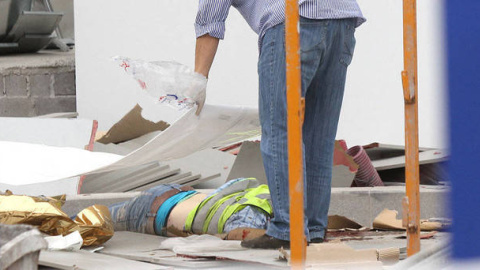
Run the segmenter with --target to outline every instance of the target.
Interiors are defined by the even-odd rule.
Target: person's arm
[[[203,75],[208,78],[208,75],[211,67],[219,44],[219,39],[224,39],[225,27],[225,21],[228,15],[229,10],[233,0],[200,0],[197,15],[195,22],[195,29],[197,40],[196,39],[195,60],[195,71]],[[203,107],[205,101],[206,93],[202,97],[203,99],[197,101],[197,109],[196,114],[199,115]]]
[[[215,56],[218,46],[219,42],[219,38],[213,37],[207,34],[198,37],[196,41],[195,58],[195,72],[199,73],[207,78]],[[206,92],[197,102],[197,106],[196,115],[199,115],[203,108],[205,102],[206,94]]]
[[[207,34],[198,37],[196,41],[195,58],[195,71],[203,75],[208,78],[208,75],[214,59],[218,46],[219,42],[219,38],[213,37]]]

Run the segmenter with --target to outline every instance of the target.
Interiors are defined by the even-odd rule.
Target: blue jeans
[[[114,224],[114,231],[128,231],[144,233],[146,232],[146,226],[152,204],[156,197],[160,196],[166,192],[173,189],[179,189],[182,187],[177,184],[167,184],[154,187],[144,191],[140,195],[135,197],[130,200],[113,204],[108,207]]]
[[[355,43],[355,23],[354,19],[315,20],[300,18],[302,94],[305,98],[305,112],[303,128],[305,201],[305,233],[309,241],[313,238],[323,238],[327,225],[330,200],[334,142],[344,91],[347,68],[352,59]],[[282,240],[289,240],[289,204],[288,173],[286,87],[285,40],[284,23],[268,29],[263,39],[258,67],[260,95],[259,96],[259,111],[262,130],[261,150],[275,215],[267,227],[267,234]]]

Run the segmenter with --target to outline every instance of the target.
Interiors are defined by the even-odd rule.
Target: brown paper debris
[[[373,229],[396,230],[406,230],[402,225],[402,220],[397,218],[398,211],[393,210],[385,209],[373,220]],[[443,225],[439,222],[433,222],[425,220],[420,220],[420,227],[421,231],[437,231],[442,229]]]
[[[352,264],[363,265],[371,263],[374,267],[382,264],[378,261],[379,255],[379,251],[374,249],[370,249],[356,250],[344,243],[339,243],[327,242],[329,243],[315,244],[310,244],[306,250],[306,258],[305,267],[312,267],[328,265],[335,265]],[[290,253],[284,249],[280,249],[281,257],[285,258],[290,265]],[[392,256],[388,256],[388,258],[392,258]]]
[[[328,216],[328,227],[327,225],[328,230],[338,231],[341,230],[359,230],[364,229],[364,227],[356,222],[343,216],[335,215],[330,215],[332,216]]]
[[[75,231],[79,231],[84,241],[84,246],[97,245],[104,243],[113,236],[113,224],[107,207],[99,205],[89,207],[82,211],[74,221],[60,209],[65,200],[65,196],[61,196],[57,198],[23,196],[15,195],[0,195],[0,223],[5,224],[27,224],[35,226],[41,231],[51,236],[60,235],[65,236]]]
[[[113,143],[118,143],[134,139],[141,136],[154,131],[162,131],[169,127],[169,124],[163,121],[160,121],[156,123],[143,118],[141,114],[142,108],[137,104],[134,108],[125,115],[120,121],[113,125],[107,133],[96,141],[104,144]]]

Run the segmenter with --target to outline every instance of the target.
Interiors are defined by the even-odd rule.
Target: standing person
[[[305,110],[303,130],[305,185],[305,234],[309,242],[319,243],[323,241],[327,225],[330,198],[334,143],[344,90],[347,68],[352,59],[355,45],[354,33],[356,28],[365,21],[356,0],[299,0],[301,57],[302,95],[305,99]],[[286,92],[285,33],[284,23],[285,17],[285,0],[200,0],[195,26],[197,38],[195,56],[195,71],[208,77],[219,42],[224,36],[226,20],[230,6],[236,7],[254,31],[259,34],[259,48],[260,52],[258,64],[259,84],[259,115],[262,128],[261,149],[265,170],[273,204],[274,216],[269,224],[265,235],[255,239],[241,242],[243,247],[254,248],[276,249],[281,247],[289,248],[289,207]],[[199,104],[200,111],[203,104]]]

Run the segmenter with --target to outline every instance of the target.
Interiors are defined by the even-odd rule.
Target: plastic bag
[[[179,63],[171,61],[161,61],[149,62],[141,60],[133,60],[125,57],[117,56],[112,59],[137,81],[142,89],[146,91],[149,95],[153,97],[155,101],[163,104],[167,104],[179,110],[192,108],[197,103],[205,99],[205,95],[207,80],[205,76],[195,72],[188,67]]]

